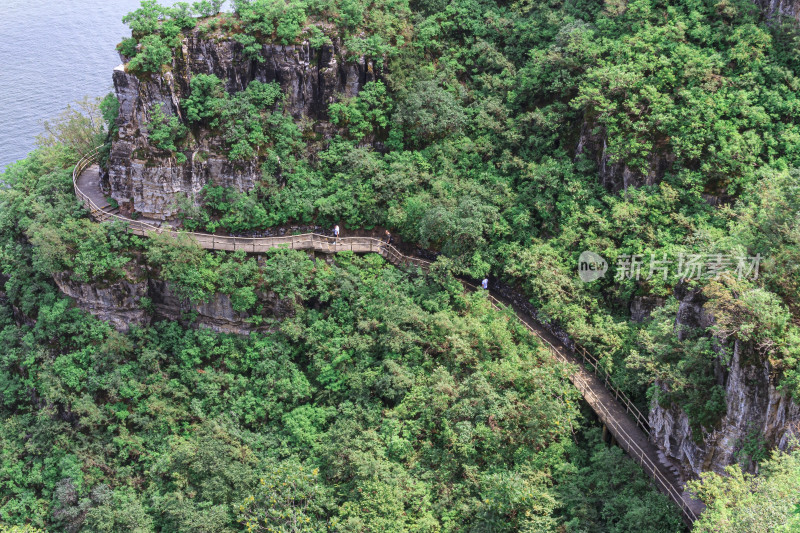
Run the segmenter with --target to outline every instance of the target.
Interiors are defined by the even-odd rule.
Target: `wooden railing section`
[[[604,370],[605,380],[598,375],[591,375],[588,369],[593,368],[597,371],[596,360],[581,347],[582,352],[575,351],[571,354],[551,342],[535,328],[529,322],[524,316],[512,309],[512,313],[525,327],[530,332],[546,345],[557,360],[565,364],[578,365],[579,355],[585,364],[578,366],[579,370],[571,375],[570,379],[601,420],[609,429],[620,445],[645,471],[656,483],[660,490],[665,494],[680,508],[683,520],[689,528],[698,518],[698,514],[686,500],[692,497],[678,488],[675,483],[661,472],[653,458],[639,446],[636,438],[627,431],[614,414],[610,412],[602,399],[594,392],[590,382],[593,379],[614,394],[614,400],[618,403],[622,403],[616,393],[616,387],[611,387],[607,375]],[[501,311],[510,307],[488,293],[487,298],[496,310]],[[643,429],[635,415],[633,421],[639,429]],[[471,290],[480,290],[476,287],[465,283]],[[631,414],[630,410],[626,408],[626,413]],[[595,360],[595,364],[587,363]],[[649,431],[643,432],[649,436]]]
[[[130,233],[142,236],[165,233],[177,237],[182,234],[191,237],[204,249],[224,251],[244,251],[248,253],[262,253],[274,248],[285,248],[332,253],[351,251],[355,253],[378,253],[393,265],[420,268],[427,273],[433,263],[422,259],[404,255],[395,247],[379,239],[370,237],[333,237],[311,233],[278,237],[237,237],[178,231],[168,228],[164,228],[108,212],[101,208],[78,187],[78,179],[85,169],[96,163],[97,150],[78,161],[73,173],[74,192],[96,221],[114,221],[124,224]],[[667,478],[658,467],[654,459],[639,446],[636,439],[623,426],[592,389],[591,381],[595,380],[613,396],[613,401],[622,406],[634,424],[634,429],[642,430],[645,440],[650,436],[649,421],[624,392],[617,387],[600,361],[583,347],[576,344],[571,354],[564,348],[560,348],[552,343],[520,313],[512,309],[512,313],[529,331],[546,344],[557,360],[564,363],[576,365],[578,369],[570,378],[626,452],[643,467],[660,489],[680,508],[684,522],[690,526],[699,517],[686,499],[690,498],[677,487],[675,481]],[[510,307],[485,290],[492,306],[499,311]],[[461,279],[467,289],[477,292],[481,289]]]

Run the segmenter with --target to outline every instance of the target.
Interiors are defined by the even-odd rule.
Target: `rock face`
[[[167,282],[156,279],[147,279],[138,281],[125,279],[102,286],[97,283],[86,283],[73,280],[68,272],[54,274],[54,280],[61,291],[75,300],[80,308],[111,324],[118,331],[127,332],[131,326],[144,326],[155,320],[171,320],[208,328],[218,332],[246,335],[252,332],[267,329],[263,326],[252,325],[252,316],[234,310],[229,296],[217,293],[207,302],[192,304],[177,297]],[[289,299],[280,299],[274,292],[257,293],[258,305],[263,306],[261,318],[281,319],[294,315],[294,302]],[[150,302],[147,310],[143,304],[143,298],[148,298]]]
[[[646,173],[633,169],[624,163],[613,163],[607,152],[607,135],[603,127],[597,127],[587,119],[583,124],[575,151],[575,157],[584,156],[593,161],[597,164],[600,183],[611,192],[618,192],[629,188],[655,184],[661,181],[665,174],[671,167],[675,160],[674,155],[670,153],[667,146],[656,146],[648,158],[648,169]]]
[[[665,301],[664,298],[649,296],[635,296],[631,301],[630,305],[631,321],[636,322],[642,322],[650,317],[652,312],[659,307],[663,306]]]
[[[113,71],[114,86],[120,105],[118,121],[119,135],[113,144],[109,160],[108,181],[111,196],[125,209],[138,211],[148,217],[164,219],[174,215],[176,194],[180,193],[195,194],[208,182],[244,191],[252,189],[261,176],[260,161],[232,162],[227,159],[223,140],[207,131],[200,131],[194,140],[196,148],[185,153],[187,163],[179,164],[171,154],[149,144],[145,125],[151,121],[151,110],[160,106],[167,116],[177,116],[185,123],[180,102],[188,94],[191,77],[198,74],[214,74],[222,80],[230,93],[242,91],[254,80],[279,83],[285,95],[284,110],[296,119],[313,121],[316,133],[330,136],[334,128],[326,121],[328,105],[339,97],[354,97],[364,84],[375,79],[373,64],[362,57],[354,61],[345,60],[346,52],[339,42],[312,49],[307,42],[297,45],[262,45],[261,61],[245,57],[240,44],[232,40],[205,38],[196,31],[184,39],[180,53],[176,53],[171,68],[161,75],[137,76],[126,71],[124,64]]]
[[[703,471],[713,470],[721,473],[725,467],[741,459],[737,455],[747,441],[761,440],[766,447],[785,450],[793,437],[800,437],[800,405],[777,392],[774,372],[767,361],[756,363],[760,358],[750,354],[745,344],[735,340],[729,365],[718,359],[715,363],[715,374],[718,382],[726,390],[726,413],[719,425],[696,442],[686,414],[677,405],[665,408],[653,403],[649,416],[652,440],[665,455],[679,467],[685,477],[696,477]],[[676,319],[676,324],[705,328],[713,323],[713,318],[703,309],[703,302],[698,294],[690,293],[683,296]],[[745,463],[744,467],[752,469],[754,465]]]
[[[130,325],[144,325],[149,322],[149,318],[139,302],[147,293],[147,281],[124,281],[104,286],[98,283],[84,283],[71,280],[70,272],[62,272],[53,275],[55,283],[64,294],[74,299],[82,309],[109,323],[116,329],[122,331],[127,331]]]
[[[796,0],[754,0],[754,2],[762,11],[767,18],[779,20],[783,18],[789,18],[800,19],[800,1]]]

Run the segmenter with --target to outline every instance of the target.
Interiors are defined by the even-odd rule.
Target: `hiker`
[[[335,225],[334,230],[335,241],[339,242],[338,241],[340,232],[339,226],[337,225]]]
[[[481,285],[484,290],[488,290],[488,278],[484,278],[481,283]]]
[[[386,243],[388,244],[392,244],[393,240],[393,238],[391,234],[388,230],[385,231],[385,235]]]

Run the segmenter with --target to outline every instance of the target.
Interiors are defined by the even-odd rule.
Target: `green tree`
[[[263,54],[263,46],[254,36],[247,34],[238,34],[233,37],[235,41],[242,45],[245,57],[258,62],[261,63],[265,62],[265,58]]]
[[[181,105],[186,112],[187,119],[191,122],[199,123],[203,122],[207,124],[212,128],[217,126],[218,102],[226,96],[222,81],[214,75],[196,74],[190,81],[190,94],[182,100]]]
[[[171,62],[172,56],[172,51],[169,45],[162,38],[157,35],[145,35],[139,42],[139,49],[136,54],[129,62],[127,67],[130,71],[138,73],[157,73],[161,72],[162,66]]]
[[[381,81],[367,83],[355,98],[342,102],[333,103],[329,105],[329,111],[331,122],[347,129],[348,137],[360,142],[367,134],[375,134],[388,125],[391,114],[391,101],[387,94],[386,88]]]
[[[225,0],[201,0],[201,1],[193,3],[193,10],[202,17],[208,17],[216,15],[220,12],[222,6],[225,2]]]
[[[762,463],[758,476],[743,473],[737,464],[726,468],[724,476],[711,472],[701,474],[701,480],[689,481],[689,488],[708,506],[692,530],[702,533],[730,533],[791,532],[800,528],[800,452],[795,451],[790,453],[776,452],[771,459]]]
[[[158,0],[142,0],[140,8],[124,16],[122,22],[128,25],[131,29],[135,37],[141,37],[153,34],[159,30],[159,22],[164,14],[164,8],[158,2]]]
[[[73,105],[68,105],[66,109],[53,119],[43,121],[44,133],[37,137],[37,143],[41,146],[48,146],[63,145],[68,147],[81,157],[86,156],[105,141],[106,136],[114,132],[114,124],[118,109],[118,104],[115,97],[108,96],[104,99],[97,98],[91,99],[87,97]]]
[[[405,99],[398,102],[397,109],[392,119],[407,131],[412,143],[421,144],[459,131],[464,124],[466,118],[457,97],[443,88],[435,81],[418,81]]]
[[[276,531],[290,533],[327,531],[327,510],[319,504],[327,499],[325,495],[326,489],[318,480],[319,469],[306,466],[295,460],[288,460],[269,466],[261,476],[254,493],[244,499],[238,510],[239,521],[250,531],[263,532]]]
[[[187,159],[184,154],[178,151],[178,145],[188,133],[188,129],[182,124],[180,118],[175,115],[167,116],[163,110],[163,103],[157,107],[153,107],[150,112],[150,121],[146,124],[148,140],[157,147],[162,150],[172,152],[179,164],[185,163]]]

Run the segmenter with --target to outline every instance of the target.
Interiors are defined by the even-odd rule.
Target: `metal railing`
[[[633,402],[613,381],[610,374],[600,364],[599,360],[581,345],[574,343],[574,348],[571,354],[583,361],[583,366],[588,369],[592,369],[594,374],[602,381],[606,389],[613,394],[616,400],[624,406],[627,413],[631,415],[638,427],[649,437],[650,431],[649,420],[638,408]],[[504,306],[508,305],[490,294],[488,296],[494,305]],[[462,283],[473,290],[478,290],[477,287],[462,280]],[[523,320],[522,322],[540,338],[543,336],[534,330]],[[549,340],[543,339],[549,344]]]
[[[636,460],[655,481],[663,493],[667,495],[680,509],[684,522],[690,527],[698,519],[698,515],[687,502],[683,492],[678,489],[673,482],[664,475],[652,459],[638,444],[635,438],[628,433],[613,414],[609,412],[602,400],[595,395],[586,379],[579,371],[569,376],[571,380],[603,421],[611,430],[618,442],[622,444],[629,456]],[[530,332],[546,344],[557,360],[566,364],[574,364],[569,356],[543,336],[525,320],[514,311],[514,316]],[[501,311],[508,306],[489,293],[487,297],[495,310]],[[595,361],[594,367],[597,371],[596,359],[581,348],[589,359]],[[602,383],[609,392],[613,392],[607,380]],[[465,285],[474,290],[479,290],[474,286],[462,281]],[[615,400],[619,403],[619,397],[615,392]],[[583,364],[584,369],[588,373],[589,369]],[[636,419],[636,423],[641,429],[641,425]],[[626,408],[627,413],[632,413]]]
[[[589,352],[581,345],[575,344],[575,348],[573,352],[576,356],[580,356],[585,366],[593,368],[596,376],[604,381],[604,386],[614,395],[616,400],[624,405],[627,413],[632,416],[638,427],[650,437],[650,431],[649,420],[638,408],[627,395],[614,384],[609,373],[599,364],[599,360]]]
[[[634,458],[656,482],[659,487],[681,510],[683,520],[690,526],[699,518],[684,498],[684,494],[664,475],[651,458],[608,410],[600,398],[595,395],[584,376],[578,371],[569,377],[587,401],[590,394],[596,401],[590,403],[600,417],[610,427],[618,442],[622,443],[630,457]],[[602,369],[606,377],[601,383],[609,392],[614,394],[615,401],[625,404],[627,414],[633,414],[635,424],[649,436],[649,427],[643,427],[638,417],[643,417],[640,412],[625,395],[610,383],[607,372],[598,365],[598,361],[581,346],[576,345],[573,356],[580,355],[584,362],[583,368],[588,372],[593,368],[597,378],[602,378],[596,373]],[[546,344],[557,360],[566,364],[574,364],[573,360],[559,348],[542,335],[517,313],[512,311],[514,316],[531,333]],[[509,306],[486,291],[488,300],[495,310],[501,311]],[[463,284],[469,289],[476,291],[481,289],[462,280]]]
[[[114,221],[124,224],[128,232],[142,236],[153,234],[166,234],[176,237],[183,235],[188,236],[195,240],[202,248],[221,251],[244,251],[250,253],[262,253],[273,248],[286,248],[302,250],[311,249],[325,253],[348,251],[359,253],[379,253],[392,263],[398,265],[419,267],[427,271],[432,263],[428,261],[404,255],[395,247],[379,239],[371,237],[343,237],[337,238],[314,233],[273,237],[235,237],[173,230],[105,211],[88,195],[79,189],[78,179],[87,168],[96,162],[97,149],[80,160],[73,171],[73,184],[76,195],[96,221]]]
[[[80,159],[73,172],[73,183],[76,195],[90,212],[92,217],[99,221],[113,220],[124,224],[130,233],[143,236],[166,233],[175,237],[186,235],[193,238],[201,247],[212,250],[263,253],[272,248],[311,249],[324,253],[351,251],[355,253],[378,253],[395,265],[416,267],[428,272],[432,262],[402,254],[397,248],[379,239],[370,237],[342,237],[338,238],[312,233],[279,237],[237,237],[178,231],[153,225],[108,212],[101,208],[78,187],[78,179],[84,170],[96,162],[97,150]],[[572,381],[585,397],[591,394],[596,400],[593,406],[604,421],[613,431],[618,441],[627,447],[627,451],[650,475],[662,490],[681,510],[684,520],[690,525],[698,518],[674,484],[663,475],[654,462],[642,449],[594,394],[583,376],[578,372],[571,376]],[[583,362],[582,366],[588,373],[592,370],[605,388],[613,395],[616,402],[622,404],[637,426],[649,437],[650,431],[648,420],[626,395],[614,385],[608,372],[600,365],[599,360],[577,343],[572,355]],[[545,343],[556,358],[563,363],[572,364],[572,359],[512,310],[517,319],[533,334]],[[500,310],[509,307],[487,291],[487,297],[494,308]],[[479,291],[477,287],[461,279],[462,284],[470,290]]]

